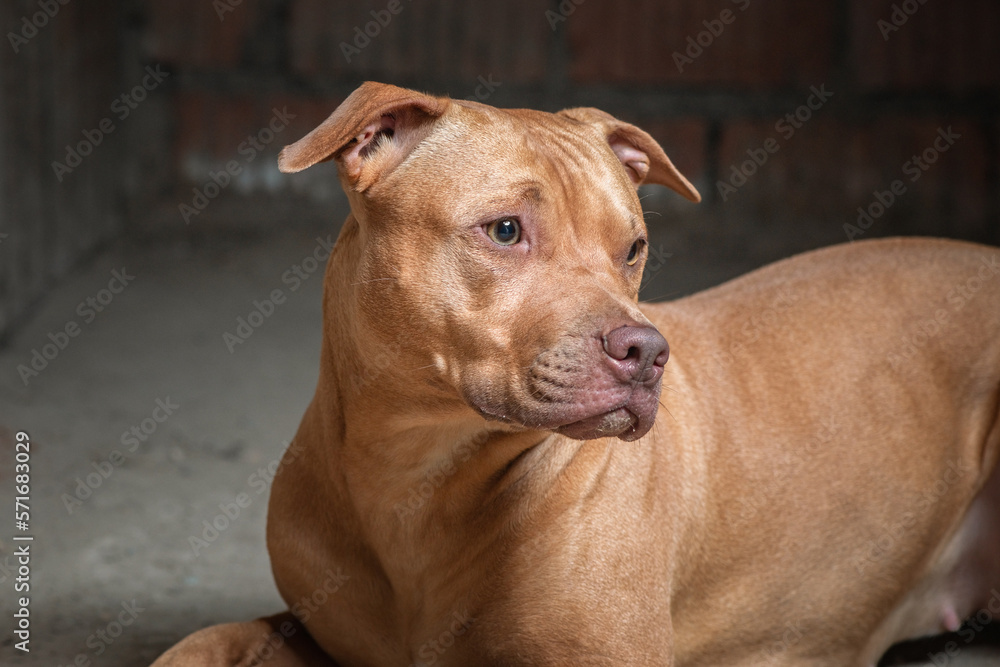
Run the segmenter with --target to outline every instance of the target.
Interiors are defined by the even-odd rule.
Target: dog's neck
[[[333,314],[358,311],[353,302],[358,298],[358,267],[362,232],[352,215],[345,224],[326,273],[325,326],[318,387],[310,417],[323,432],[323,455],[331,478],[355,510],[360,525],[375,549],[420,549],[420,536],[434,534],[436,525],[473,525],[490,504],[514,502],[519,494],[542,492],[558,474],[559,466],[568,463],[582,444],[545,432],[514,429],[481,418],[451,388],[440,386],[431,368],[422,368],[396,346],[384,345],[374,356],[357,337],[370,335],[355,324]]]
[[[342,393],[332,380],[338,372],[324,366],[316,403],[309,410],[327,420],[334,400],[339,400],[326,429],[331,436],[319,458],[321,468],[317,471],[336,499],[337,516],[333,517],[340,534],[353,534],[351,542],[364,545],[373,574],[384,576],[394,595],[392,604],[404,617],[427,605],[427,589],[449,590],[449,599],[434,602],[448,608],[464,608],[482,582],[454,580],[447,586],[438,579],[454,571],[474,573],[475,554],[497,553],[517,541],[518,523],[528,520],[545,505],[545,498],[559,486],[559,476],[571,464],[584,443],[537,431],[511,432],[492,428],[474,413],[423,412],[420,405],[378,394],[381,385],[372,382],[353,396]]]

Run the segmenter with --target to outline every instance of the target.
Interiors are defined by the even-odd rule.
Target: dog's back
[[[672,344],[662,401],[669,413],[661,415],[653,432],[675,460],[695,462],[690,484],[702,511],[690,517],[690,568],[681,574],[673,608],[680,664],[803,664],[803,659],[844,655],[843,664],[872,664],[890,644],[903,638],[957,629],[958,622],[988,604],[991,588],[1000,587],[1000,496],[998,404],[1000,389],[1000,249],[964,243],[916,239],[891,239],[830,248],[793,257],[692,297],[643,309]],[[748,645],[753,646],[760,663],[745,662]]]

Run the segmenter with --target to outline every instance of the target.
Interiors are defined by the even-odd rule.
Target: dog
[[[871,666],[896,641],[951,630],[980,609],[1000,610],[1000,248],[926,238],[864,241],[805,253],[687,298],[665,303],[637,302],[648,244],[637,186],[658,183],[697,203],[699,194],[646,132],[597,109],[508,110],[367,82],[350,95],[325,122],[280,153],[280,170],[293,173],[332,158],[352,207],[326,269],[319,385],[272,486],[267,534],[274,579],[290,610],[273,617],[201,630],[161,656],[155,667],[246,665],[480,665]]]

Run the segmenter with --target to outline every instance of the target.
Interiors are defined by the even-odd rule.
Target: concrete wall
[[[119,234],[123,227],[119,170],[125,146],[116,136],[100,131],[100,120],[110,115],[109,106],[117,90],[119,56],[115,39],[119,17],[116,3],[102,0],[61,4],[57,0],[44,3],[45,9],[36,2],[6,1],[0,9],[0,22],[6,35],[0,48],[0,273],[0,340],[24,311],[56,280],[63,277],[100,244]],[[93,148],[77,165],[57,172],[52,162],[67,163],[67,144],[76,148],[81,142]],[[93,37],[107,33],[111,39]]]

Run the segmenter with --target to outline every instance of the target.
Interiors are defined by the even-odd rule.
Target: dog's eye
[[[516,244],[520,240],[521,232],[519,222],[513,218],[504,218],[488,224],[486,230],[489,238],[499,245],[507,246]]]
[[[629,266],[634,265],[638,260],[642,249],[645,244],[644,240],[640,239],[635,241],[631,247],[628,255],[626,261]]]

